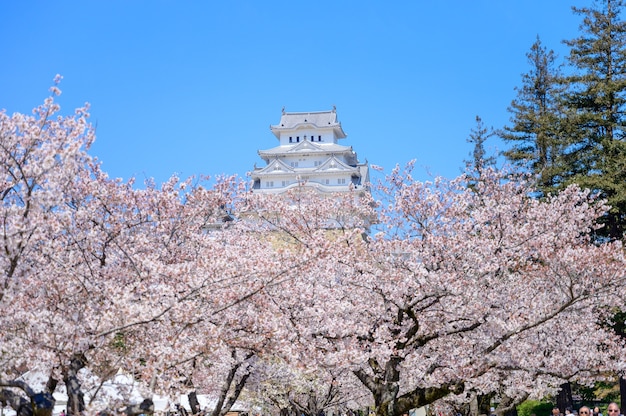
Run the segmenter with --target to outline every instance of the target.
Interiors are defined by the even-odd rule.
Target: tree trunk
[[[230,390],[236,375],[238,369],[254,356],[254,353],[247,353],[244,359],[232,366],[224,382],[217,402],[210,416],[224,416],[231,408],[239,396],[250,375],[249,371],[242,375],[239,380],[235,385],[232,396],[227,399]],[[236,357],[236,350],[233,347],[231,353],[234,360]]]
[[[397,394],[398,390],[396,385],[389,388],[383,388],[387,386],[380,386],[382,387],[375,396],[376,416],[394,416],[398,414],[396,410],[396,402]]]
[[[82,414],[85,409],[84,397],[78,377],[78,373],[86,364],[86,357],[82,354],[75,354],[64,374],[64,381],[66,388],[68,397],[67,408],[67,414],[77,416]]]
[[[197,393],[196,391],[192,391],[192,392],[188,394],[188,399],[192,414],[195,415],[199,414],[201,410],[199,402],[197,397]]]
[[[383,367],[375,359],[370,359],[369,363],[373,376],[362,370],[357,370],[354,373],[367,389],[372,393],[375,407],[375,412],[377,416],[393,416],[396,414],[400,414],[396,408],[397,397],[399,390],[399,374],[398,367],[402,360],[398,357],[391,357]]]
[[[477,395],[476,398],[477,402],[478,414],[490,415],[494,412],[491,412],[490,407],[491,409],[491,400],[493,396],[493,394],[488,394],[486,395]]]
[[[480,414],[477,396],[476,394],[472,394],[472,396],[469,403],[469,407],[468,416],[477,416]]]
[[[573,410],[573,401],[571,388],[571,384],[568,382],[562,384],[559,392],[556,398],[557,406],[563,415],[566,409],[568,408]]]

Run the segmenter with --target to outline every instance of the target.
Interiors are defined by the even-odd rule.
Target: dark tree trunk
[[[399,416],[408,412],[412,409],[421,407],[432,403],[452,393],[459,394],[463,391],[465,385],[461,382],[453,382],[436,387],[418,388],[398,396],[398,383],[387,383],[379,378],[373,377],[361,370],[356,370],[354,373],[364,385],[373,395],[375,406],[375,411],[377,416]]]
[[[250,371],[246,370],[244,374],[239,377],[239,381],[235,383],[232,395],[228,398],[228,394],[236,377],[237,371],[253,357],[255,353],[248,353],[243,360],[240,361],[233,365],[230,370],[223,385],[215,407],[211,413],[211,416],[223,416],[227,414],[238,398],[250,375]],[[232,349],[231,353],[233,358],[236,358],[236,350]]]
[[[567,383],[563,383],[560,387],[560,391],[557,395],[556,400],[557,406],[561,412],[561,413],[565,414],[565,409],[569,408],[573,410],[573,401],[572,394],[571,385],[568,381]]]
[[[517,408],[515,407],[505,412],[505,416],[518,416]]]
[[[506,395],[501,395],[498,405],[495,410],[495,414],[498,416],[518,416],[517,406],[523,402],[529,397],[528,392],[526,394],[512,398]]]
[[[197,393],[196,391],[192,391],[192,392],[188,394],[188,399],[192,414],[195,415],[199,414],[201,410],[199,402],[197,397]]]
[[[72,415],[77,416],[82,414],[85,409],[84,397],[78,377],[78,372],[86,366],[86,357],[82,354],[75,354],[64,374],[64,381],[66,388],[68,397],[67,410],[68,415]]]
[[[490,408],[491,400],[493,396],[493,394],[489,394],[487,395],[477,395],[476,399],[477,401],[477,406],[478,414],[490,415],[494,412],[491,412]]]

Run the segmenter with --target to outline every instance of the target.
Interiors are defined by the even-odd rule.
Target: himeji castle
[[[350,190],[363,191],[369,180],[367,163],[360,163],[351,146],[339,145],[339,140],[347,137],[337,117],[336,108],[329,111],[307,112],[287,112],[283,109],[280,121],[277,125],[271,125],[270,130],[279,141],[279,145],[270,149],[257,151],[259,155],[267,164],[263,167],[255,166],[251,174],[253,181],[253,192],[258,193],[281,193],[298,186],[311,187],[323,193],[346,192]]]

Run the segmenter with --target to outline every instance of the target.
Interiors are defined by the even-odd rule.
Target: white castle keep
[[[357,156],[352,147],[338,144],[339,139],[345,139],[346,135],[337,119],[336,108],[330,111],[308,112],[287,112],[283,110],[279,124],[269,126],[272,132],[279,141],[279,145],[271,149],[258,151],[259,156],[267,163],[263,168],[255,166],[251,174],[254,193],[281,193],[298,186],[311,187],[323,193],[346,192],[353,189],[361,193],[369,181],[369,173],[367,163],[359,163]]]

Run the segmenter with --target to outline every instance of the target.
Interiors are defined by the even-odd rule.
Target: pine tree
[[[622,0],[602,0],[591,8],[573,8],[575,13],[584,17],[580,26],[581,36],[564,42],[571,48],[568,60],[574,73],[563,80],[567,91],[564,95],[564,103],[567,109],[568,145],[564,153],[565,166],[562,173],[568,182],[575,182],[596,192],[608,201],[612,208],[609,214],[601,220],[606,224],[602,234],[609,238],[622,238],[626,229],[626,144],[625,140],[626,82],[626,23],[620,20],[619,15],[624,5]]]
[[[527,55],[530,68],[528,73],[522,74],[522,87],[516,88],[517,96],[512,102],[508,109],[511,114],[511,125],[498,132],[499,136],[504,140],[512,144],[511,148],[503,152],[505,157],[519,167],[537,174],[539,187],[543,192],[548,192],[561,185],[562,178],[560,174],[560,160],[565,146],[562,139],[562,126],[561,122],[563,115],[559,102],[562,89],[559,82],[560,74],[556,64],[556,56],[552,50],[548,50],[543,46],[538,36]]]
[[[560,71],[554,69],[555,57],[552,51],[547,52],[538,39],[528,55],[532,71],[522,76],[523,86],[517,90],[518,95],[509,108],[512,124],[499,133],[504,140],[512,143],[512,148],[503,153],[506,158],[538,175],[540,188],[546,193],[556,191],[573,182],[593,190],[600,196],[607,199],[613,209],[601,220],[606,224],[597,237],[615,239],[623,238],[626,227],[626,134],[624,113],[626,109],[626,24],[619,19],[619,14],[624,5],[622,0],[600,0],[591,8],[573,8],[574,12],[583,16],[579,37],[564,42],[570,49],[568,60],[570,67],[567,76],[561,76]],[[564,383],[558,399],[561,408],[572,400],[569,383]],[[626,397],[622,395],[622,410],[626,404]],[[626,385],[625,379],[620,377],[620,386]],[[613,319],[620,320],[619,314]]]
[[[492,128],[487,128],[484,124],[480,116],[477,115],[475,119],[476,121],[476,126],[471,130],[470,135],[467,140],[467,142],[474,145],[472,152],[470,153],[471,159],[465,161],[467,171],[472,171],[478,174],[485,168],[494,166],[496,161],[494,156],[488,156],[485,147],[485,143],[490,137],[494,136],[495,133]]]

